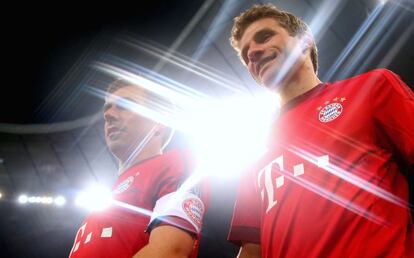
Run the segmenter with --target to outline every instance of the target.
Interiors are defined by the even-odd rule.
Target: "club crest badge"
[[[320,109],[318,117],[320,122],[327,123],[332,121],[339,117],[343,111],[343,107],[341,103],[335,102],[327,105]]]
[[[201,226],[202,222],[202,218],[204,213],[204,206],[200,199],[194,198],[185,199],[182,206],[184,211],[191,220],[199,226]]]
[[[134,176],[129,176],[129,177],[125,179],[125,180],[120,183],[114,191],[115,194],[119,194],[127,190],[132,184],[134,180]]]

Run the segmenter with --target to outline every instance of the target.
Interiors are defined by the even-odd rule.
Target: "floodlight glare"
[[[22,204],[24,204],[28,202],[28,198],[27,195],[20,195],[18,199],[18,202]]]
[[[268,94],[265,94],[254,97],[226,99],[226,100],[207,101],[206,103],[197,103],[197,106],[187,109],[191,112],[181,114],[183,115],[177,119],[184,130],[190,138],[195,150],[198,167],[198,172],[211,176],[223,177],[236,176],[247,166],[261,155],[266,149],[266,140],[268,136],[268,131],[273,120],[277,109],[277,96]]]
[[[75,204],[79,206],[87,209],[96,211],[98,210],[102,210],[106,208],[111,204],[112,200],[112,195],[110,190],[102,186],[94,186],[80,193],[79,194],[75,200]]]
[[[55,205],[60,206],[61,206],[65,205],[66,201],[66,199],[62,196],[57,196],[54,200]]]

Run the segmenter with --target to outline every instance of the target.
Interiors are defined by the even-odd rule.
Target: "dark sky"
[[[124,4],[105,4],[93,5],[75,4],[71,2],[48,5],[21,6],[16,4],[3,11],[13,14],[8,18],[2,18],[2,56],[4,77],[0,110],[0,122],[17,123],[32,123],[41,122],[36,111],[40,104],[64,76],[92,41],[100,34],[110,35],[126,31],[154,40],[166,46],[170,44],[180,32],[198,9],[203,1],[175,1],[159,0],[155,1],[145,0],[137,1],[138,5]]]

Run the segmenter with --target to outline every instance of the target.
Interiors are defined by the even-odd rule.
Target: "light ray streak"
[[[414,30],[414,22],[412,22],[404,31],[402,35],[395,43],[392,47],[387,53],[381,61],[377,67],[388,67],[388,66],[396,55],[397,55],[399,51],[403,46],[411,35],[413,34]]]
[[[138,39],[130,36],[125,36],[119,40],[120,42],[128,45],[134,48],[141,50],[146,49],[147,53],[152,54],[150,53],[164,54],[167,50],[166,48],[152,41],[142,39]],[[193,64],[193,59],[183,54],[178,52],[174,52],[169,58],[185,65],[190,66],[195,69],[201,69],[202,71],[207,70],[211,76],[216,76],[219,78],[223,78],[227,75],[220,70],[219,70],[205,63],[197,62]],[[228,78],[225,82],[232,84],[232,80]]]
[[[162,57],[160,62],[152,69],[159,72],[165,64],[165,61],[169,59],[169,58],[179,47],[188,36],[193,30],[196,25],[198,24],[201,19],[210,8],[214,2],[214,0],[205,0],[203,4],[194,16],[186,26],[184,29],[176,39],[169,49],[168,52],[165,52],[163,57]]]
[[[362,53],[360,59],[364,58],[363,59],[362,62],[358,62],[358,68],[356,72],[354,73],[358,74],[363,72],[366,71],[368,66],[375,58],[381,52],[383,52],[383,47],[390,38],[397,27],[401,21],[404,17],[403,15],[399,15],[393,19],[388,21],[384,21],[384,23],[383,24],[378,26],[378,27],[382,27],[386,25],[387,24],[391,24],[391,26],[388,26],[387,30],[384,32],[377,30],[378,34],[374,35],[377,40],[374,39],[370,44],[373,44],[373,48],[369,52],[367,48],[366,51],[367,50],[365,57]],[[393,44],[394,47],[397,44]],[[395,17],[391,17],[389,18],[393,18]]]
[[[158,95],[170,101],[174,104],[176,108],[185,109],[191,109],[196,103],[205,102],[206,100],[194,95],[190,97],[186,96],[175,91],[167,88],[143,77],[126,71],[116,67],[109,65],[103,64],[97,68],[114,76],[122,78],[132,83]],[[166,125],[182,130],[186,129],[179,124],[173,122],[174,117],[158,117],[156,113],[150,114],[152,110],[144,110],[143,116],[144,115],[156,121],[161,122]],[[170,111],[171,115],[178,114],[178,112],[171,112]],[[136,107],[140,107],[137,104]],[[102,94],[100,94],[103,98]]]
[[[193,187],[199,183],[200,183],[204,176],[206,176],[206,173],[202,173],[200,170],[196,169],[195,169],[193,173],[187,178],[180,187],[178,191],[182,192],[186,192],[190,191]]]
[[[300,37],[300,41],[294,48],[282,65],[280,69],[273,80],[272,85],[278,86],[285,80],[291,70],[292,67],[297,63],[298,59],[301,55],[303,50],[303,46],[304,46],[306,42],[304,37]],[[322,25],[326,24],[329,18],[337,11],[337,7],[343,2],[339,0],[332,1],[325,1],[315,17],[312,20],[311,24],[317,34],[322,31]]]
[[[167,111],[173,111],[164,109],[166,112],[163,113],[159,111],[152,109],[140,104],[127,100],[120,98],[115,95],[109,94],[110,95],[117,100],[117,101],[122,107],[137,113],[153,121],[158,122],[165,125],[174,127],[175,125],[179,128],[178,124],[174,123],[172,116]],[[91,87],[84,88],[89,91],[89,93],[103,99],[109,95],[104,91]]]
[[[403,1],[399,0],[395,1],[390,0],[388,1],[392,3],[393,4],[395,4],[401,7],[410,12],[414,13],[414,2],[413,4],[412,0]]]
[[[43,101],[40,104],[36,109],[35,112],[37,115],[45,113],[45,110],[47,110],[48,106],[52,106],[56,100],[60,100],[63,95],[73,86],[73,81],[80,76],[81,72],[87,61],[90,57],[96,48],[98,39],[99,38],[95,37],[75,62],[69,69],[56,85],[53,89]],[[69,106],[71,101],[66,101],[63,105],[60,103],[59,108],[55,110],[54,114],[51,114],[49,119],[53,120]],[[82,84],[83,83],[79,83],[75,90],[71,94],[70,100],[76,97],[72,95],[79,91]]]
[[[285,80],[292,67],[295,65],[298,60],[298,59],[302,53],[302,47],[305,43],[302,39],[301,42],[296,45],[290,54],[284,62],[276,75],[271,84],[277,87]],[[293,44],[293,42],[289,43],[287,44]]]
[[[153,211],[149,210],[139,207],[123,202],[117,200],[113,200],[112,203],[114,205],[133,212],[139,214],[149,217],[150,217],[153,215]],[[167,217],[163,217],[162,220],[162,221],[167,223],[168,224],[181,228],[184,226],[182,225],[177,223]]]
[[[383,11],[381,16],[378,18],[376,23],[374,24],[363,38],[361,38],[361,42],[355,51],[355,55],[352,56],[347,63],[343,68],[341,72],[341,76],[348,77],[351,75],[354,69],[359,67],[366,57],[378,43],[384,35],[384,28],[389,26],[396,18],[397,11],[396,13],[397,5],[391,5],[389,9],[387,8]],[[381,9],[384,5],[379,4]],[[390,33],[390,31],[387,32]]]
[[[131,211],[133,211],[137,213],[142,214],[146,216],[151,217],[153,212],[149,210],[138,207],[127,203],[116,200],[112,200],[112,204],[113,204],[120,207],[127,209]]]
[[[333,128],[329,128],[322,127],[313,123],[307,122],[306,125],[313,128],[313,130],[318,130],[322,134],[329,136],[331,139],[335,139],[335,141],[339,141],[346,144],[351,148],[349,149],[359,150],[362,152],[366,152],[369,148],[369,146],[353,138],[348,135],[343,133],[340,131]],[[382,158],[381,156],[375,153],[369,153],[376,158]],[[308,142],[304,142],[305,146],[310,144]],[[324,151],[323,149],[319,148],[318,147],[319,150]]]
[[[158,125],[154,125],[151,129],[140,142],[138,145],[128,157],[126,161],[122,164],[122,167],[120,167],[120,171],[124,171],[130,167],[141,152],[147,145],[149,141],[150,141],[157,131],[157,129]]]
[[[200,57],[204,54],[206,48],[210,44],[217,38],[217,36],[221,31],[223,27],[221,24],[225,22],[228,19],[229,15],[228,13],[232,13],[231,10],[240,5],[240,1],[236,0],[225,0],[214,19],[211,23],[206,33],[200,41],[200,43],[192,57],[193,61],[192,62],[198,61]]]
[[[211,106],[215,107],[212,113],[210,112],[205,115],[199,115],[195,117],[184,117],[180,120],[178,116],[174,117],[172,113],[166,114],[162,114],[156,109],[149,109],[138,104],[125,101],[119,100],[125,108],[132,110],[150,119],[180,130],[189,133],[193,132],[200,124],[206,125],[210,124],[204,120],[210,121],[211,126],[216,124],[215,119],[217,115],[220,114],[230,114],[235,109],[233,105],[231,110],[216,108],[224,104],[219,105],[217,99],[209,98],[202,98],[198,95],[190,94],[190,96],[178,93],[172,89],[168,89],[164,86],[131,72],[109,64],[101,63],[97,63],[95,66],[101,71],[110,75],[130,81],[135,85],[140,86],[156,94],[170,99],[175,103],[179,104],[189,111],[202,107],[207,110],[208,107],[211,112]],[[204,173],[193,174],[183,185],[177,193],[177,197],[184,193],[200,182],[201,178],[208,175],[204,168]],[[104,98],[108,95],[101,90],[90,87],[88,89],[94,95]],[[230,116],[228,116],[223,121],[227,123],[228,119],[234,119]],[[243,121],[246,121],[246,113],[245,111]],[[248,102],[243,102],[245,108]],[[258,117],[257,112],[254,117]],[[139,149],[135,151],[139,154]],[[216,127],[220,128],[219,123]],[[258,113],[262,115],[263,111]],[[252,97],[248,96],[251,101]],[[223,119],[223,115],[219,117]],[[191,123],[187,121],[191,119]],[[206,135],[202,135],[203,139]],[[173,201],[170,205],[174,205]],[[250,115],[251,112],[246,112]],[[180,103],[185,102],[184,105]]]
[[[372,213],[360,206],[351,202],[345,198],[344,198],[313,183],[308,181],[301,177],[295,177],[292,172],[278,170],[280,174],[281,174],[295,183],[307,189],[308,190],[313,192],[339,205],[340,206],[345,208],[358,215],[366,218],[377,224],[385,225],[389,224],[385,220],[373,213]]]
[[[382,5],[378,4],[373,11],[367,18],[360,27],[356,33],[348,44],[341,53],[340,55],[335,62],[328,71],[324,77],[324,81],[331,81],[335,74],[339,71],[343,64],[350,55],[350,54],[360,41],[365,34],[370,28],[374,22],[380,14],[383,7]]]
[[[103,63],[98,62],[94,64],[94,67],[100,70],[103,69],[103,71],[111,74],[112,67],[118,67],[117,71],[122,69],[126,71],[132,70],[131,74],[145,74],[145,77],[163,86],[174,90],[174,92],[178,93],[194,98],[208,98],[208,95],[202,93],[184,84],[169,78],[137,64],[133,62],[113,56],[109,56],[110,62],[112,65],[107,66],[109,62]]]
[[[149,91],[164,97],[175,101],[178,103],[187,103],[190,99],[182,94],[178,93],[178,92],[158,84],[151,80],[149,80],[143,77],[127,71],[112,65],[102,63],[98,63],[96,68],[104,72],[112,75],[116,78],[121,78],[141,87]],[[196,98],[199,96],[194,96],[192,97]]]
[[[175,193],[174,191],[175,200],[171,200],[168,204],[165,209],[168,210],[175,205],[180,205],[180,204],[176,202],[181,201],[186,194],[186,193],[191,192],[192,187],[193,188],[200,183],[202,179],[206,177],[207,173],[201,173],[193,172],[183,183]]]
[[[314,16],[309,24],[310,29],[317,39],[321,38],[325,31],[329,29],[330,22],[331,23],[332,23],[334,19],[330,19],[333,17],[337,15],[342,9],[345,5],[347,1],[335,0],[336,1],[325,0],[321,7],[318,8],[316,16]]]
[[[327,165],[329,166],[324,166],[323,169],[328,172],[366,191],[375,195],[376,196],[388,201],[401,207],[406,208],[410,205],[405,201],[398,197],[372,183],[352,174],[348,172],[343,169],[331,164]],[[311,163],[317,166],[317,157],[293,145],[288,145],[290,146],[285,146],[288,150]]]
[[[249,94],[239,88],[239,85],[235,84],[230,80],[217,75],[213,72],[201,67],[197,66],[191,62],[186,61],[171,54],[170,56],[166,57],[160,53],[149,48],[145,48],[141,46],[137,46],[136,44],[132,44],[132,42],[125,42],[125,43],[137,48],[147,53],[159,58],[163,58],[171,64],[176,66],[184,70],[191,72],[192,74],[208,80],[223,88],[227,89],[235,93],[243,95],[247,95]]]

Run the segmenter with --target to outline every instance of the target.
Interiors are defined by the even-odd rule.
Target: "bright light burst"
[[[24,195],[20,195],[18,198],[18,202],[22,204],[24,204],[28,202],[28,196],[23,194]]]
[[[265,145],[269,127],[275,112],[277,100],[275,95],[264,94],[257,97],[248,97],[209,101],[199,103],[181,114],[177,119],[179,126],[188,134],[195,149],[199,173],[206,173],[206,175],[224,177],[235,175],[257,158],[266,150]]]
[[[254,96],[246,94],[235,94],[233,98],[218,99],[195,91],[183,93],[183,86],[179,90],[171,84],[166,87],[159,83],[116,66],[103,63],[96,63],[95,67],[99,70],[115,77],[120,77],[156,94],[162,98],[169,99],[176,106],[171,110],[162,109],[156,110],[145,107],[135,103],[125,103],[125,107],[150,119],[169,126],[183,132],[188,135],[194,147],[196,153],[198,173],[207,175],[226,176],[234,175],[257,158],[265,149],[265,141],[270,124],[277,109],[278,97],[266,91]],[[105,97],[105,92],[92,88],[87,88],[91,93],[100,97]]]
[[[84,191],[80,193],[77,197],[75,201],[75,204],[89,210],[96,211],[102,210],[110,206],[112,201],[112,196],[111,191],[103,186],[97,185],[95,185]]]
[[[65,205],[66,201],[66,199],[62,196],[58,196],[54,198],[54,202],[56,204],[54,205],[61,206]]]

